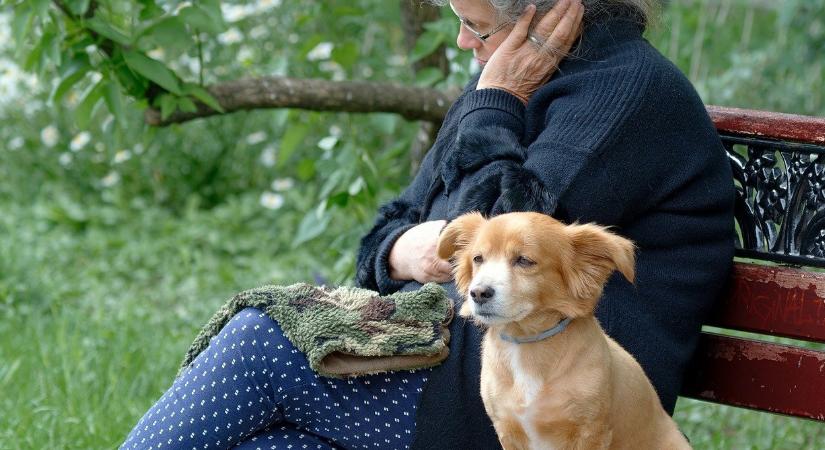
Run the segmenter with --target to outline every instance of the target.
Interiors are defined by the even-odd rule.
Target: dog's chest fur
[[[529,449],[541,449],[552,450],[557,447],[553,444],[551,436],[541,430],[554,422],[553,412],[561,411],[564,395],[559,396],[542,376],[528,369],[530,354],[519,345],[498,342],[493,348],[486,348],[484,358],[489,360],[492,364],[482,364],[482,371],[491,370],[497,373],[492,376],[482,376],[482,397],[489,397],[491,401],[485,401],[492,416],[513,420],[520,426],[530,443]],[[508,402],[500,402],[501,398],[507,398]],[[500,400],[492,402],[492,397]]]

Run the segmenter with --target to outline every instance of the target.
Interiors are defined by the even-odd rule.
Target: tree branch
[[[207,88],[227,113],[244,110],[274,108],[295,108],[311,110],[364,113],[379,112],[396,113],[410,120],[422,120],[440,122],[459,92],[445,92],[436,89],[413,87],[390,83],[355,81],[332,81],[316,79],[300,79],[280,77],[265,77],[225,82]],[[152,107],[145,111],[145,120],[149,125],[161,126],[188,121],[193,119],[221,114],[203,104],[198,104],[198,111],[193,113],[177,112],[162,121],[160,112]]]

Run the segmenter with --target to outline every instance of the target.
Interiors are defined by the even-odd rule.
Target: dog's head
[[[441,233],[438,244],[438,255],[445,260],[452,257],[455,263],[454,273],[458,290],[467,297],[461,309],[462,316],[472,316],[481,323],[495,325],[517,322],[536,312],[559,312],[565,316],[573,318],[592,315],[605,284],[615,269],[630,281],[634,280],[634,246],[632,242],[608,231],[603,227],[591,224],[579,225],[565,225],[549,216],[536,213],[513,213],[501,215],[488,220],[478,213],[470,213],[453,220]]]

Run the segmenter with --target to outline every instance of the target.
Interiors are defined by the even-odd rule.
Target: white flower
[[[233,27],[225,32],[218,35],[218,41],[222,44],[226,45],[233,44],[240,42],[243,38],[243,36],[238,29]]]
[[[237,53],[236,58],[237,62],[243,63],[248,61],[251,62],[254,56],[254,52],[248,47],[243,46]]]
[[[396,66],[402,66],[407,64],[407,59],[405,56],[396,54],[394,55],[390,55],[386,60],[389,65]]]
[[[62,152],[59,158],[59,162],[62,166],[66,166],[72,162],[73,158],[72,154],[67,152]]]
[[[68,106],[73,108],[74,107],[79,103],[80,99],[79,95],[74,91],[70,91],[69,93],[65,95],[65,100]]]
[[[331,125],[329,129],[330,136],[331,135],[335,137],[339,137],[341,136],[342,130],[339,125]]]
[[[321,42],[314,47],[307,55],[307,59],[310,61],[325,60],[330,58],[334,45],[330,42]]]
[[[282,2],[281,0],[257,0],[257,6],[258,12],[264,11],[267,9],[275,8],[280,6]]]
[[[49,125],[41,131],[41,139],[44,144],[48,147],[53,147],[57,144],[59,137],[59,133],[57,129],[54,125]]]
[[[291,178],[278,178],[273,181],[271,185],[272,189],[277,192],[285,191],[291,189],[294,185],[294,180]]]
[[[147,56],[154,59],[162,59],[165,55],[165,51],[162,47],[158,47],[147,52]]]
[[[334,136],[328,136],[322,139],[317,143],[318,147],[326,151],[330,150],[338,143],[338,138]]]
[[[134,147],[134,154],[138,155],[142,154],[144,150],[144,146],[140,143],[136,143]]]
[[[247,144],[251,145],[255,145],[265,141],[267,138],[267,134],[263,131],[258,131],[247,136],[246,140]]]
[[[112,187],[120,181],[120,176],[118,172],[112,171],[104,177],[101,181],[101,185],[104,187]]]
[[[337,62],[331,61],[324,61],[319,64],[319,69],[328,72],[332,72],[332,81],[341,81],[345,79],[346,75],[343,69]]]
[[[83,131],[72,138],[70,145],[70,149],[75,152],[79,151],[81,149],[87,145],[91,139],[91,136],[89,132]]]
[[[274,210],[278,209],[282,207],[284,203],[284,197],[279,194],[267,191],[261,195],[260,200],[260,204],[264,207],[268,209]]]
[[[131,152],[128,150],[119,150],[115,155],[114,159],[114,163],[117,164],[124,162],[130,159],[131,157]]]
[[[225,20],[230,23],[235,22],[242,20],[248,16],[247,9],[245,6],[237,5],[232,5],[221,2],[221,9],[222,15]]]
[[[24,143],[24,139],[22,137],[18,136],[13,138],[9,141],[9,147],[7,147],[11,150],[16,150],[22,147]]]
[[[262,152],[260,156],[260,163],[266,167],[270,167],[274,166],[277,160],[277,149],[273,146],[267,146]]]
[[[249,33],[250,38],[257,40],[265,37],[269,35],[270,31],[266,26],[262,25],[258,25],[250,30]]]

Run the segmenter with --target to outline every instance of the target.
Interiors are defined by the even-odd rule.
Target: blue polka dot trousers
[[[124,442],[122,449],[361,449],[408,449],[414,435],[415,409],[429,370],[393,372],[341,380],[322,377],[312,371],[306,358],[282,333],[278,324],[258,309],[248,308],[236,314],[210,344],[140,420]]]

